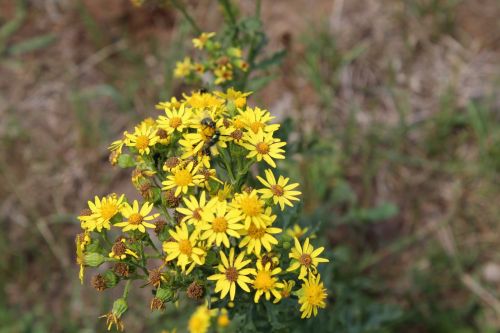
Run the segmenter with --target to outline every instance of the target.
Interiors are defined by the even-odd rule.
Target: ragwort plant
[[[327,293],[317,269],[318,265],[329,261],[321,256],[325,248],[314,246],[306,235],[307,230],[296,226],[286,229],[284,212],[298,202],[301,194],[298,184],[279,174],[276,162],[285,159],[285,143],[274,135],[281,125],[271,122],[274,118],[267,110],[247,105],[247,98],[252,93],[239,91],[237,87],[245,87],[256,64],[256,47],[251,38],[247,49],[238,36],[238,23],[229,2],[221,1],[230,25],[219,39],[214,33],[202,33],[192,40],[194,47],[206,52],[199,63],[187,58],[177,64],[174,75],[208,87],[156,104],[160,114],[157,118],[147,118],[110,145],[110,163],[123,168],[133,168],[131,182],[141,195],[141,200],[129,199],[123,194],[111,193],[103,197],[96,196],[79,215],[82,231],[76,238],[76,251],[82,284],[86,268],[105,265],[103,272],[92,277],[91,284],[96,289],[123,288],[123,295],[115,301],[111,311],[103,315],[109,328],[125,329],[122,319],[130,304],[138,303],[131,300],[137,280],[154,292],[149,305],[151,310],[163,310],[167,305],[178,306],[178,299],[186,297],[201,304],[188,321],[189,332],[226,331],[233,329],[240,331],[270,330],[272,318],[284,313],[302,318],[316,317],[319,309],[326,307]]]

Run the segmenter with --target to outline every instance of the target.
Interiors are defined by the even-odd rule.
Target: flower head
[[[272,223],[257,226],[256,224],[252,223],[249,228],[243,231],[244,238],[240,242],[239,247],[241,248],[246,247],[247,253],[254,253],[258,256],[260,255],[262,247],[268,251],[272,251],[272,245],[278,244],[278,240],[272,235],[279,234],[282,230],[281,228],[271,227]]]
[[[206,305],[200,305],[192,315],[188,322],[188,328],[190,333],[206,333],[210,326],[210,321],[211,315],[209,310]]]
[[[329,262],[329,260],[324,258],[320,258],[319,255],[324,251],[324,247],[321,247],[314,250],[313,246],[309,243],[309,239],[307,237],[302,247],[297,238],[294,238],[295,246],[290,253],[289,256],[292,260],[290,266],[286,271],[294,271],[300,268],[299,279],[303,279],[308,272],[316,273],[316,269],[318,264],[322,262]]]
[[[103,228],[110,230],[110,221],[113,217],[119,213],[123,204],[124,196],[123,194],[119,197],[113,194],[107,196],[100,199],[96,195],[94,202],[88,200],[88,204],[90,211],[87,215],[80,215],[79,218],[82,223],[82,228],[91,231],[97,230],[99,233]]]
[[[193,68],[193,65],[190,58],[189,57],[185,57],[182,62],[177,62],[174,71],[174,77],[178,78],[187,77],[191,72]]]
[[[122,227],[124,232],[131,230],[138,230],[143,233],[146,231],[146,227],[155,229],[155,225],[147,221],[153,220],[160,215],[158,214],[149,215],[153,207],[153,203],[145,202],[140,208],[138,201],[135,199],[132,205],[125,203],[124,207],[123,207],[121,212],[124,218],[128,219],[122,222],[116,223],[115,226]]]
[[[201,227],[203,231],[200,238],[203,240],[207,239],[208,245],[215,243],[217,246],[221,246],[221,242],[226,248],[230,248],[229,236],[236,238],[240,238],[239,230],[243,228],[243,226],[240,222],[242,217],[239,211],[229,206],[226,201],[221,202],[217,202],[217,199],[213,199],[216,203],[212,209],[208,213],[204,214],[203,219],[207,222]]]
[[[244,191],[243,193],[236,194],[233,199],[231,205],[240,211],[243,217],[244,224],[246,229],[248,229],[252,223],[258,226],[264,226],[271,220],[271,216],[267,213],[271,210],[265,210],[265,204],[263,200],[261,200],[256,190],[252,190],[253,191],[249,192]]]
[[[177,168],[173,170],[171,175],[167,176],[166,180],[162,182],[163,190],[167,190],[175,188],[175,196],[178,196],[182,193],[187,193],[189,187],[195,186],[199,184],[203,181],[203,175],[197,175],[198,167],[194,167],[193,161],[185,166]]]
[[[283,283],[279,282],[278,278],[274,276],[281,272],[281,268],[278,267],[273,269],[271,267],[271,263],[267,263],[266,266],[262,265],[261,261],[258,261],[253,286],[256,291],[254,298],[254,302],[257,303],[262,295],[265,295],[266,300],[270,300],[272,294],[275,298],[275,303],[281,299],[281,294],[279,290],[284,287]]]
[[[267,133],[260,129],[257,134],[251,131],[246,133],[244,137],[245,142],[241,145],[249,151],[247,158],[256,158],[259,162],[262,160],[266,161],[271,167],[275,168],[276,165],[273,159],[283,159],[286,157],[283,155],[284,151],[281,147],[285,146],[287,142],[282,142],[278,139],[273,138],[272,133]]]
[[[236,283],[242,289],[247,292],[251,292],[247,284],[251,283],[253,281],[247,276],[250,274],[255,274],[255,269],[251,268],[243,268],[251,262],[251,259],[244,260],[244,252],[241,252],[235,260],[234,255],[234,248],[230,249],[229,257],[228,258],[222,250],[220,253],[221,262],[218,266],[219,273],[208,277],[208,280],[216,281],[215,293],[221,292],[220,298],[222,299],[226,297],[229,292],[231,302],[234,299],[236,290]]]
[[[215,33],[213,32],[208,33],[204,32],[202,33],[201,33],[199,37],[192,40],[194,47],[199,49],[203,49],[210,38],[211,39],[214,35],[215,37]]]
[[[318,312],[318,308],[325,308],[326,306],[325,300],[327,296],[326,288],[324,288],[323,282],[320,282],[320,275],[318,274],[317,276],[310,274],[308,279],[303,282],[302,287],[297,293],[299,297],[299,304],[301,304],[300,310],[302,314],[301,318],[310,318],[313,313],[315,317]]]
[[[204,259],[205,251],[201,248],[197,246],[198,233],[195,231],[189,234],[188,228],[186,224],[181,222],[181,224],[174,229],[169,231],[174,241],[163,242],[163,250],[167,253],[166,262],[177,259],[177,263],[185,272],[187,264],[191,264],[187,272],[190,272],[194,267],[194,263],[200,265],[204,264]]]
[[[215,203],[215,201],[206,201],[206,192],[202,191],[198,199],[194,196],[190,194],[189,198],[185,197],[183,199],[185,207],[179,207],[175,210],[184,215],[181,222],[185,222],[188,224],[194,224],[196,228],[201,227],[203,222],[202,216],[206,209],[210,209]]]
[[[297,196],[301,194],[301,192],[293,190],[300,185],[298,183],[288,184],[289,179],[279,175],[277,182],[273,172],[269,169],[265,169],[266,180],[259,176],[257,176],[258,179],[266,188],[257,191],[261,194],[263,199],[268,199],[272,197],[274,204],[278,204],[283,211],[286,205],[292,207],[293,207],[292,201],[298,201]]]
[[[154,146],[158,142],[160,138],[156,135],[157,131],[153,126],[149,126],[145,123],[144,123],[136,127],[134,133],[130,134],[126,134],[127,140],[126,146],[135,147],[141,155],[145,154],[147,155],[151,152],[150,147]]]
[[[179,109],[173,109],[165,108],[165,116],[160,116],[157,121],[158,127],[164,130],[169,134],[171,134],[176,131],[181,132],[190,125],[191,114],[191,110],[185,108],[185,104],[182,104]]]

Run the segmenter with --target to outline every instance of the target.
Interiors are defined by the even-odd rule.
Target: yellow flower
[[[214,82],[216,84],[220,84],[233,79],[233,73],[232,66],[229,64],[226,65],[217,67],[214,71],[215,76],[216,78]]]
[[[195,231],[189,235],[188,229],[186,223],[182,223],[174,228],[176,229],[168,231],[175,241],[163,242],[163,249],[167,255],[166,260],[167,262],[177,258],[177,265],[181,266],[183,272],[188,264],[194,263],[199,265],[203,265],[205,252],[203,249],[197,246],[198,233]],[[188,273],[194,268],[194,264],[190,266],[187,272]]]
[[[292,290],[295,285],[295,281],[291,280],[287,281],[283,281],[283,287],[281,291],[280,290],[281,296],[281,298],[287,298],[291,296]]]
[[[230,248],[229,236],[240,238],[240,235],[237,230],[243,229],[243,225],[239,223],[241,221],[242,217],[239,211],[229,206],[226,201],[220,202],[215,198],[216,205],[206,213],[203,216],[203,220],[207,222],[201,227],[203,231],[200,238],[203,240],[207,239],[208,245],[215,243],[218,247],[223,243],[225,247]]]
[[[253,286],[256,291],[254,298],[254,302],[257,303],[262,295],[265,295],[266,300],[270,300],[272,294],[275,298],[275,304],[281,299],[281,294],[278,290],[284,287],[283,283],[278,282],[278,278],[273,275],[281,273],[281,268],[278,267],[273,269],[271,268],[271,264],[269,261],[264,267],[261,262],[262,261],[258,261]]]
[[[121,260],[125,259],[127,256],[127,254],[132,256],[138,259],[138,255],[127,247],[125,243],[126,243],[126,239],[122,237],[121,239],[117,241],[113,244],[110,254],[109,252],[109,257]]]
[[[90,243],[91,239],[88,233],[88,231],[85,231],[85,232],[77,235],[75,240],[76,246],[76,261],[77,263],[80,267],[79,274],[79,278],[82,284],[83,284],[84,271],[84,267],[85,263],[84,258],[85,253],[84,252],[86,246]]]
[[[263,158],[271,167],[275,168],[276,165],[273,159],[283,159],[286,157],[282,154],[284,151],[281,147],[285,146],[287,142],[282,142],[278,139],[273,138],[271,133],[266,133],[261,130],[256,134],[252,132],[247,132],[244,137],[244,141],[246,142],[241,145],[249,151],[247,158],[256,158],[260,162]]]
[[[290,252],[289,256],[292,260],[290,266],[286,271],[295,271],[300,267],[299,279],[303,279],[308,272],[316,273],[316,269],[318,264],[322,262],[329,262],[328,259],[317,257],[324,251],[324,247],[321,247],[314,250],[313,246],[309,244],[309,238],[306,238],[302,248],[298,239],[294,238],[295,243],[295,247]]]
[[[204,109],[208,109],[221,107],[224,102],[224,100],[210,93],[193,92],[191,96],[183,95],[185,99],[187,104],[193,108],[202,110]]]
[[[320,275],[315,276],[312,274],[310,274],[308,280],[303,281],[302,288],[296,293],[299,297],[299,301],[298,301],[301,306],[300,310],[302,314],[301,318],[310,318],[313,313],[315,317],[318,312],[318,308],[325,308],[326,306],[325,300],[327,297],[327,293],[322,282],[320,282]]]
[[[95,198],[95,202],[88,201],[88,205],[91,211],[91,215],[79,216],[79,218],[82,223],[82,228],[91,231],[98,230],[96,231],[101,232],[103,228],[110,230],[110,221],[120,210],[123,204],[124,197],[123,193],[118,199],[117,196],[112,194],[106,197],[103,197],[101,201],[96,195]]]
[[[167,176],[166,180],[162,182],[163,190],[168,190],[176,187],[175,196],[178,196],[182,193],[186,194],[189,188],[190,187],[199,185],[203,180],[203,175],[197,175],[198,167],[194,167],[193,161],[186,166],[180,167],[173,170],[171,175]]]
[[[153,203],[145,202],[139,210],[139,204],[137,200],[134,200],[133,205],[125,203],[121,211],[123,217],[128,220],[114,224],[118,227],[123,227],[122,231],[137,230],[143,233],[146,231],[145,227],[150,228],[155,228],[155,225],[145,221],[150,221],[154,219],[160,215],[158,214],[148,215],[151,211],[153,207]]]
[[[216,35],[215,34],[214,32],[208,33],[204,32],[197,38],[192,39],[193,44],[195,48],[202,49],[204,48],[209,39]]]
[[[242,289],[247,292],[251,292],[247,284],[253,281],[247,276],[250,274],[255,274],[255,269],[251,268],[243,268],[252,261],[249,259],[244,261],[244,252],[241,252],[235,260],[234,255],[234,248],[230,248],[229,259],[222,250],[220,253],[221,262],[218,266],[219,274],[215,274],[208,277],[208,280],[216,281],[215,293],[221,292],[220,298],[222,299],[226,297],[229,292],[230,296],[230,300],[233,301],[236,293],[236,283]]]
[[[306,234],[308,232],[309,228],[305,227],[306,228],[301,228],[301,226],[297,224],[294,224],[293,227],[286,230],[286,234],[292,237],[300,238]],[[311,239],[315,238],[315,237],[311,235],[310,237]]]
[[[156,129],[151,126],[147,126],[146,124],[142,124],[142,126],[135,127],[135,130],[133,134],[126,134],[127,140],[128,138],[127,146],[135,147],[141,155],[150,153],[150,147],[154,146],[159,140],[159,138],[156,134]]]
[[[207,305],[203,305],[198,307],[196,311],[191,316],[188,323],[188,328],[190,333],[206,333],[210,326],[210,310],[205,306]]]
[[[164,130],[169,134],[171,134],[176,131],[181,132],[190,125],[191,113],[191,109],[185,109],[185,104],[182,104],[179,109],[165,109],[166,116],[160,116],[157,121],[158,127]]]
[[[252,190],[250,193],[246,192],[240,193],[235,195],[232,201],[231,205],[237,209],[241,211],[242,215],[243,215],[245,228],[248,229],[252,223],[258,226],[265,226],[271,219],[270,215],[266,214],[265,203],[259,197],[256,190]]]
[[[178,98],[175,97],[173,97],[169,100],[171,101],[159,102],[159,103],[155,105],[155,108],[160,110],[171,109],[179,109],[181,105],[181,102],[176,99]]]
[[[228,55],[237,58],[241,58],[242,56],[242,50],[240,48],[234,47],[229,47],[227,51]]]
[[[300,201],[296,196],[300,195],[301,192],[293,190],[300,185],[298,183],[288,184],[289,179],[280,175],[277,182],[272,172],[269,168],[265,170],[266,180],[265,180],[259,176],[256,178],[267,188],[256,191],[262,194],[262,199],[268,199],[272,197],[274,204],[278,204],[283,211],[286,205],[293,207],[292,201]]]
[[[185,77],[189,75],[191,72],[193,66],[192,65],[191,60],[189,57],[185,57],[182,62],[178,61],[174,70],[174,77],[179,78]]]
[[[221,309],[220,313],[217,319],[217,325],[222,328],[224,328],[230,325],[230,320],[226,309]]]
[[[267,123],[276,117],[271,116],[269,112],[256,107],[253,109],[247,107],[244,112],[240,112],[244,123],[246,128],[247,128],[255,134],[257,134],[261,130],[267,133],[272,133],[279,129],[280,124],[269,124]]]
[[[272,251],[272,244],[274,245],[278,244],[278,240],[272,234],[279,234],[282,230],[281,228],[271,227],[271,224],[263,226],[256,226],[253,222],[248,229],[243,231],[244,238],[240,241],[239,248],[246,247],[247,254],[252,252],[259,256],[261,252],[261,248],[264,247],[268,251]],[[274,215],[274,219],[276,218]]]
[[[244,93],[238,91],[233,88],[229,88],[226,92],[227,93],[224,93],[220,91],[215,91],[214,93],[215,95],[225,99],[229,102],[229,101],[233,102],[236,107],[238,108],[242,108],[246,105],[247,97],[253,92],[248,92]]]
[[[194,196],[190,194],[189,198],[184,197],[183,199],[185,207],[179,207],[175,210],[184,215],[182,222],[185,222],[189,224],[194,224],[197,229],[202,226],[202,215],[205,209],[210,209],[211,206],[215,204],[215,201],[206,201],[206,192],[202,191],[200,195],[199,200]]]

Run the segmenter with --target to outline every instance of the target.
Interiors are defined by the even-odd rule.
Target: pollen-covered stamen
[[[277,184],[270,186],[270,189],[274,196],[282,196],[284,195],[284,191],[283,187]]]
[[[179,241],[179,251],[183,254],[190,256],[192,252],[192,246],[189,240],[183,240]]]
[[[267,290],[272,288],[273,286],[273,279],[269,271],[263,270],[264,271],[259,271],[256,276],[254,281],[254,285],[256,289]]]
[[[185,186],[189,185],[192,181],[192,177],[191,173],[187,170],[186,169],[182,169],[182,170],[177,171],[174,176],[175,185],[176,184],[179,186]]]
[[[141,224],[143,221],[143,216],[141,214],[137,213],[132,213],[128,219],[128,221],[130,224],[137,225]]]
[[[176,128],[182,125],[182,119],[179,117],[172,117],[169,121],[169,126],[173,128]]]
[[[256,224],[251,224],[248,231],[248,236],[254,239],[259,239],[263,237],[265,235],[266,231],[264,228],[259,228],[254,225]]]
[[[305,296],[307,299],[308,303],[314,306],[316,306],[320,305],[323,301],[325,297],[325,295],[322,288],[318,285],[311,284],[306,288],[305,292]]]
[[[223,217],[216,217],[212,223],[212,228],[214,232],[219,233],[225,232],[227,229],[228,224],[226,219]]]
[[[238,278],[239,273],[238,273],[237,269],[233,267],[229,267],[226,271],[225,274],[228,281],[232,282],[236,282]]]
[[[259,202],[258,198],[254,197],[247,197],[242,199],[240,203],[241,209],[243,213],[249,216],[257,216],[261,214],[262,210],[262,206],[261,202]]]
[[[201,220],[202,218],[201,214],[202,210],[201,208],[196,208],[193,212],[193,218],[197,220]]]
[[[256,148],[256,150],[259,154],[264,155],[269,153],[270,149],[268,144],[264,142],[259,142],[261,143],[257,143]]]
[[[136,148],[140,149],[141,150],[147,148],[149,145],[149,139],[147,136],[143,135],[138,135],[136,139]]]
[[[243,136],[243,132],[239,129],[237,129],[230,134],[233,139],[236,140],[241,140]]]
[[[302,265],[309,267],[311,265],[312,261],[312,259],[310,255],[308,254],[302,254],[299,259],[299,263]]]
[[[112,218],[118,211],[118,207],[115,204],[107,202],[105,203],[103,203],[100,210],[101,215],[103,219],[108,220]]]

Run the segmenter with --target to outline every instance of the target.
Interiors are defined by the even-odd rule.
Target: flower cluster
[[[155,119],[147,118],[110,145],[110,162],[123,168],[133,167],[132,182],[142,197],[141,201],[128,199],[123,195],[110,194],[101,198],[97,196],[79,216],[82,232],[77,238],[77,262],[81,268],[82,280],[84,267],[97,267],[106,262],[112,267],[92,279],[93,286],[99,290],[114,287],[122,281],[127,282],[121,303],[126,302],[131,280],[143,279],[153,288],[155,293],[150,305],[151,310],[162,310],[168,302],[175,302],[184,291],[189,298],[196,300],[206,299],[208,305],[199,308],[189,323],[191,332],[205,332],[214,309],[218,310],[220,326],[226,326],[242,304],[279,303],[283,298],[297,299],[303,318],[310,317],[326,306],[327,294],[317,270],[318,265],[329,260],[320,257],[323,247],[313,248],[306,230],[297,225],[284,231],[283,212],[299,200],[298,184],[276,173],[276,162],[285,158],[284,143],[275,135],[280,126],[271,122],[274,118],[268,111],[247,105],[247,94],[229,88],[226,92],[194,92],[178,100],[174,98],[156,105],[162,114]],[[106,316],[109,324],[122,328],[120,316],[127,309],[123,305]],[[202,48],[208,45],[210,36],[197,39],[196,45]]]
[[[192,40],[193,46],[198,49],[206,52],[206,56],[201,57],[198,62],[186,56],[182,61],[176,63],[176,67],[174,71],[174,76],[178,78],[184,78],[190,81],[203,81],[204,76],[208,76],[217,85],[225,84],[234,80],[236,74],[241,74],[248,71],[249,65],[243,58],[243,53],[241,48],[232,46],[228,47],[223,47],[221,41],[214,40],[217,34],[204,32]]]

